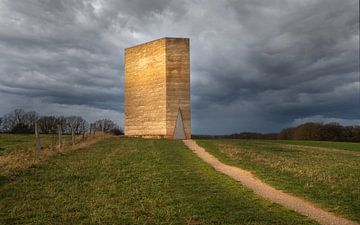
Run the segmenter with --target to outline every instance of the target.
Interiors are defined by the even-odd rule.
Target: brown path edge
[[[272,202],[276,203],[310,218],[316,221],[320,224],[327,225],[360,225],[359,223],[341,217],[318,207],[313,203],[303,199],[284,192],[269,185],[257,178],[249,171],[222,163],[215,157],[209,153],[203,148],[198,145],[195,141],[190,139],[191,140],[183,140],[184,144],[203,160],[209,164],[218,171],[225,174],[234,179],[241,182],[245,186],[251,189],[258,195]]]

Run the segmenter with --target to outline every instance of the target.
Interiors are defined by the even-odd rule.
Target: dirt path
[[[337,216],[332,213],[326,211],[316,206],[312,203],[303,199],[291,195],[278,190],[271,186],[263,182],[254,176],[251,172],[235,167],[227,165],[221,162],[215,157],[205,151],[205,149],[197,145],[197,143],[193,140],[184,140],[185,145],[193,151],[202,159],[213,167],[218,171],[223,173],[238,181],[239,181],[247,187],[253,190],[257,194],[266,199],[281,205],[289,209],[293,210],[314,220],[321,224],[328,225],[360,225],[359,223]]]

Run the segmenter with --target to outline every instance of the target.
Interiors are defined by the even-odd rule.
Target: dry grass
[[[354,151],[342,150],[334,148],[323,147],[313,146],[303,146],[291,144],[281,144],[281,145],[283,148],[292,149],[309,152],[309,151],[316,152],[322,152],[322,154],[328,154],[332,152],[334,153],[345,154],[354,156],[358,157],[360,156],[360,152]]]
[[[231,158],[239,160],[246,160],[253,163],[285,173],[296,174],[296,176],[307,177],[311,177],[319,183],[325,183],[329,185],[331,189],[335,189],[339,182],[339,177],[330,175],[326,169],[340,168],[344,168],[343,157],[331,154],[331,151],[327,152],[323,149],[320,150],[316,147],[293,146],[281,145],[278,147],[284,149],[292,150],[294,155],[298,155],[298,157],[291,157],[287,154],[280,154],[275,157],[273,152],[258,152],[250,149],[246,149],[224,144],[218,144],[217,147],[223,154],[227,155]],[[346,167],[355,168],[359,166],[359,162],[355,160],[346,160]],[[340,152],[340,154],[350,155],[357,154],[357,152]],[[305,186],[312,186],[312,181],[310,180],[304,183]]]
[[[42,162],[47,160],[53,156],[57,154],[62,154],[84,148],[97,142],[97,141],[112,137],[112,135],[103,133],[98,133],[95,135],[86,135],[83,141],[82,135],[76,137],[75,145],[73,146],[68,142],[65,141],[63,148],[59,149],[59,145],[51,145],[47,147],[41,149],[39,159],[35,160],[35,154],[34,156],[35,149],[34,147],[30,148],[21,149],[9,152],[9,153],[4,155],[0,155],[0,176],[10,176],[15,173],[19,171],[27,169]]]
[[[179,141],[129,138],[111,138],[68,154],[55,156],[42,164],[33,168],[26,173],[22,173],[0,186],[0,224],[151,224],[250,224],[255,225],[280,224],[317,224],[296,213],[278,205],[267,201],[259,197],[236,181],[216,171],[204,162]]]
[[[199,140],[198,143],[208,151],[226,163],[241,167],[252,171],[259,177],[268,183],[280,189],[299,195],[317,203],[326,208],[360,222],[360,151],[340,149],[340,144],[326,147],[326,143],[317,144],[312,141],[313,146],[306,142],[302,143],[296,142],[292,144],[288,141],[286,143],[279,141],[233,140]]]

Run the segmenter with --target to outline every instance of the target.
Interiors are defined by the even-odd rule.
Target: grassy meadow
[[[323,142],[319,141],[277,141],[255,140],[213,139],[209,140],[197,140],[197,143],[225,163],[240,167],[251,171],[257,176],[268,183],[278,188],[305,198],[317,203],[324,208],[354,220],[360,222],[360,143]]]
[[[316,224],[303,216],[260,198],[239,183],[226,176],[219,173],[200,159],[180,141],[162,140],[149,140],[113,137],[75,151],[56,155],[50,159],[10,178],[0,185],[0,224]]]
[[[89,136],[90,135],[85,136],[85,140],[82,139],[82,135],[76,137],[76,145],[74,146],[70,143],[71,137],[70,135],[63,135],[63,148],[59,150],[57,135],[52,135],[41,134],[40,137],[41,149],[39,158],[35,161],[35,136],[31,134],[0,134],[0,185],[6,177],[16,174],[48,159],[59,153],[63,154],[69,151],[75,150],[80,147],[91,144],[99,140],[104,139],[111,135],[99,133],[98,134]]]
[[[35,148],[35,135],[33,134],[0,134],[0,155],[5,155],[14,152],[16,152]],[[46,148],[57,143],[59,137],[55,134],[40,134],[41,145]],[[68,135],[63,135],[63,138],[65,142],[69,142],[70,140],[70,136]]]

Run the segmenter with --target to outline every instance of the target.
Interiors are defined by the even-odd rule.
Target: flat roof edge
[[[157,39],[143,43],[142,43],[132,46],[125,48],[126,49],[124,50],[133,48],[148,44],[154,42],[166,39],[177,39],[181,40],[181,39],[185,40],[189,40],[191,38],[177,37],[164,37]]]

